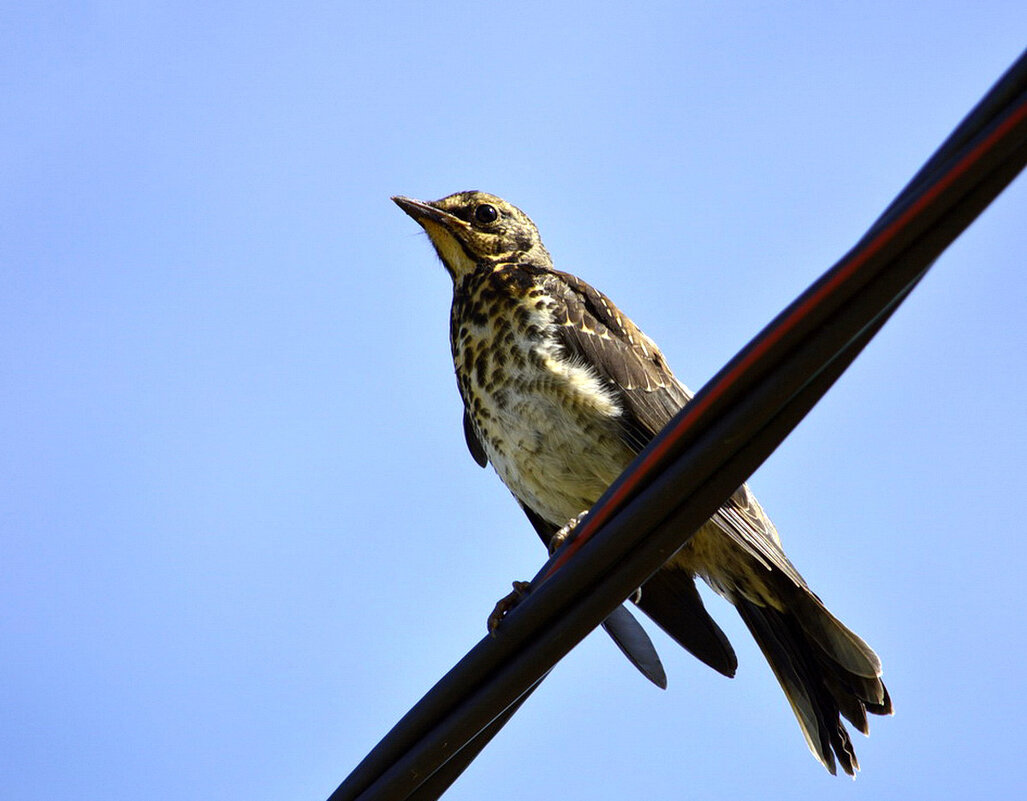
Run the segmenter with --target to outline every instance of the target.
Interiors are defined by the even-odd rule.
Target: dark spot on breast
[[[494,361],[492,370],[489,377],[489,384],[487,388],[490,392],[497,386],[505,383],[507,379],[505,372],[500,365]]]
[[[478,354],[474,361],[474,370],[475,378],[478,384],[481,385],[485,383],[485,374],[487,369],[488,359],[486,348],[482,348]]]

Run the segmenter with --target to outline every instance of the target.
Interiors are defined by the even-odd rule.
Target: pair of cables
[[[574,537],[554,554],[533,580],[531,592],[504,621],[497,637],[484,638],[403,717],[330,797],[329,801],[431,801],[439,797],[502,727],[556,663],[651,576],[691,536],[766,459],[834,383],[910,293],[937,258],[1027,164],[1027,56],[1025,52],[981,100],[852,249],[775,318],[712,379],[631,464],[577,526]]]

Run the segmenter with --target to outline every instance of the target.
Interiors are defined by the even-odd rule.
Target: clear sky
[[[472,187],[502,195],[534,217],[557,264],[602,288],[658,342],[683,381],[697,389],[771,317],[849,247],[1027,43],[1023,2],[628,3],[249,3],[9,3],[0,13],[0,782],[4,799],[323,799],[409,707],[484,634],[484,619],[512,580],[529,578],[545,557],[535,535],[492,471],[480,471],[465,450],[448,346],[449,281],[417,226],[388,201],[396,193],[431,199]],[[856,782],[829,776],[812,758],[766,664],[729,605],[708,599],[740,655],[736,679],[719,677],[654,630],[671,682],[665,693],[643,681],[601,633],[572,652],[446,797],[453,799],[1011,798],[1020,791],[1027,649],[1024,526],[1027,183],[1021,177],[954,246],[849,372],[751,481],[799,567],[832,609],[880,652],[897,712],[855,742],[864,771]]]

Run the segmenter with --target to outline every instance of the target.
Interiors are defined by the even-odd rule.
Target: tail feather
[[[663,690],[667,688],[667,678],[658,654],[646,631],[631,614],[623,604],[613,611],[601,624],[630,662],[647,678]]]
[[[837,765],[852,776],[860,768],[842,716],[865,734],[868,730],[866,713],[891,714],[891,701],[880,677],[880,662],[869,646],[831,615],[817,598],[808,592],[808,599],[786,604],[782,611],[741,598],[735,598],[736,608],[764,654],[783,689],[812,752],[833,775]]]
[[[727,637],[706,610],[692,575],[686,571],[666,564],[642,586],[638,606],[668,634],[700,660],[724,675],[732,678],[737,667],[737,658]]]
[[[830,694],[838,704],[841,715],[847,720],[859,731],[865,735],[869,735],[869,726],[867,716],[867,703],[861,700],[846,687],[841,684],[833,675],[828,674],[824,676],[824,682]]]
[[[882,666],[879,658],[866,642],[840,622],[824,605],[817,595],[804,586],[799,586],[789,583],[790,592],[780,592],[785,606],[809,637],[844,670],[870,680],[883,692],[883,686],[877,679],[881,676]],[[884,695],[879,695],[874,703],[881,703]]]

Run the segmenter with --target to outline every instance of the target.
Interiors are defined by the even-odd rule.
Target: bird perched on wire
[[[521,210],[493,195],[470,190],[429,202],[395,196],[394,202],[424,228],[453,282],[450,337],[458,385],[464,405],[464,432],[471,454],[483,468],[490,462],[548,545],[567,533],[566,525],[591,506],[647,444],[691,398],[690,392],[675,378],[659,348],[607,297],[577,277],[556,270],[533,222]],[[890,714],[893,706],[881,677],[881,661],[870,647],[829,612],[785,555],[775,528],[744,484],[641,589],[634,602],[684,648],[724,675],[733,676],[738,662],[728,639],[706,610],[693,580],[697,575],[735,606],[778,678],[813,754],[833,774],[837,765],[853,775],[859,766],[842,717],[867,734],[867,714]],[[640,644],[623,607],[606,627],[633,661],[646,661],[648,638]]]

